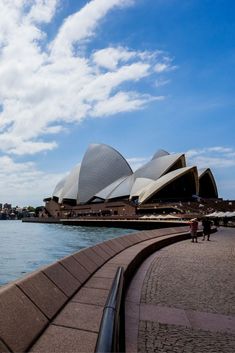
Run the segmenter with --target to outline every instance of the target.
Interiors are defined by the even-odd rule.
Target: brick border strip
[[[152,252],[175,241],[186,239],[189,235],[187,227],[177,227],[175,228],[170,228],[145,231],[127,235],[109,240],[66,257],[59,261],[51,265],[32,273],[21,279],[3,287],[0,290],[0,344],[1,352],[24,352],[30,349],[46,329],[53,325],[56,315],[71,302],[82,302],[81,296],[88,290],[89,282],[105,275],[110,270],[110,266],[115,269],[117,264],[123,264],[122,257],[125,251],[129,251],[128,263],[124,263],[125,271],[125,279],[126,287],[137,266]],[[94,298],[94,305],[97,299]],[[156,243],[156,238],[160,238]]]

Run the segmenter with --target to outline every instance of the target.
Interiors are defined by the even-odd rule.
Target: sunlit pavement
[[[144,262],[131,283],[126,300],[126,352],[191,352],[195,353],[210,352],[216,353],[221,352],[235,352],[235,271],[234,263],[235,253],[235,229],[225,228],[220,228],[217,233],[211,235],[211,241],[199,239],[198,243],[193,243],[189,240],[174,244],[155,253]]]

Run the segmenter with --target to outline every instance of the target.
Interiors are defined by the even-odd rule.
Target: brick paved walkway
[[[195,353],[210,352],[216,353],[220,352],[229,353],[235,352],[235,247],[235,229],[223,228],[216,233],[212,234],[211,241],[202,241],[200,238],[198,244],[185,241],[172,245],[159,251],[146,260],[137,273],[130,287],[126,300],[127,352],[191,352]]]

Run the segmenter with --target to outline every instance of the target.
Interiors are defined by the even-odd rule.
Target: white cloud
[[[31,22],[34,23],[34,22],[41,23],[49,23],[54,15],[58,4],[58,0],[35,0],[26,18]]]
[[[216,169],[221,168],[227,168],[234,167],[235,165],[235,150],[231,148],[220,146],[216,146],[214,147],[209,147],[207,148],[190,150],[186,152],[186,156],[188,160],[189,163],[198,166],[199,170],[201,168],[206,168],[208,167]]]
[[[84,40],[92,36],[100,20],[111,10],[116,7],[129,6],[134,1],[126,0],[93,0],[88,3],[78,12],[68,17],[64,22],[60,29],[58,34],[56,38],[52,44],[52,51],[53,55],[71,55],[71,51],[73,50],[73,45],[80,41]]]
[[[230,148],[219,146],[214,147],[208,148],[208,151],[211,152],[227,153],[234,152],[232,148]]]
[[[131,59],[138,57],[138,53],[134,51],[131,51],[121,47],[115,48],[110,47],[103,49],[99,50],[94,53],[93,58],[94,63],[101,67],[111,70],[115,70],[120,62],[127,62]]]
[[[175,70],[177,67],[178,66],[172,65],[172,59],[168,57],[164,56],[154,67],[155,72],[159,74],[162,73]]]
[[[169,79],[164,79],[160,78],[155,81],[155,86],[158,87],[156,88],[161,87],[166,85],[171,82],[170,81]]]
[[[105,116],[110,115],[111,110],[113,114],[122,112],[127,111],[132,111],[143,108],[144,106],[145,105],[151,101],[156,100],[161,100],[165,98],[160,96],[157,97],[147,96],[147,94],[144,101],[142,96],[139,95],[134,92],[118,92],[117,94],[112,97],[107,101],[106,100],[100,101],[96,104],[91,115],[94,116]]]
[[[234,167],[235,165],[235,160],[222,157],[218,157],[200,156],[196,156],[198,157],[194,157],[194,164],[198,166],[199,167],[204,168],[208,167],[213,168],[223,168]]]
[[[159,63],[155,65],[155,70],[156,72],[161,73],[167,70],[168,69],[168,65],[165,63]]]
[[[21,155],[32,154],[56,148],[57,142],[49,140],[50,135],[63,131],[65,124],[77,123],[88,117],[110,116],[114,114],[141,109],[151,101],[165,99],[161,96],[153,97],[143,93],[136,92],[135,83],[150,76],[156,75],[156,68],[164,64],[170,69],[172,60],[161,51],[151,52],[145,51],[139,52],[119,46],[95,50],[90,54],[86,54],[86,41],[95,35],[96,29],[100,22],[111,10],[131,5],[134,1],[124,0],[96,0],[90,1],[79,11],[65,19],[53,41],[48,42],[44,24],[50,25],[62,0],[0,0],[0,124],[0,150],[6,153]],[[127,82],[133,85],[133,89],[123,91],[123,85]]]
[[[9,200],[15,205],[24,206],[31,205],[38,206],[43,203],[42,201],[44,197],[51,196],[52,191],[57,183],[64,175],[62,174],[44,173],[38,170],[35,164],[31,162],[19,163],[14,162],[9,156],[4,156],[0,158],[0,182],[1,198],[0,202],[9,202]],[[22,204],[22,200],[24,200],[24,204]]]

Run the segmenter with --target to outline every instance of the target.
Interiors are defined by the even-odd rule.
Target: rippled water
[[[23,223],[20,221],[0,221],[0,285],[5,284],[22,276],[26,273],[30,272],[44,265],[52,263],[65,256],[73,253],[81,249],[95,244],[121,235],[130,233],[136,231],[132,230],[113,228],[101,228],[69,226],[65,226],[58,224],[49,224]]]

